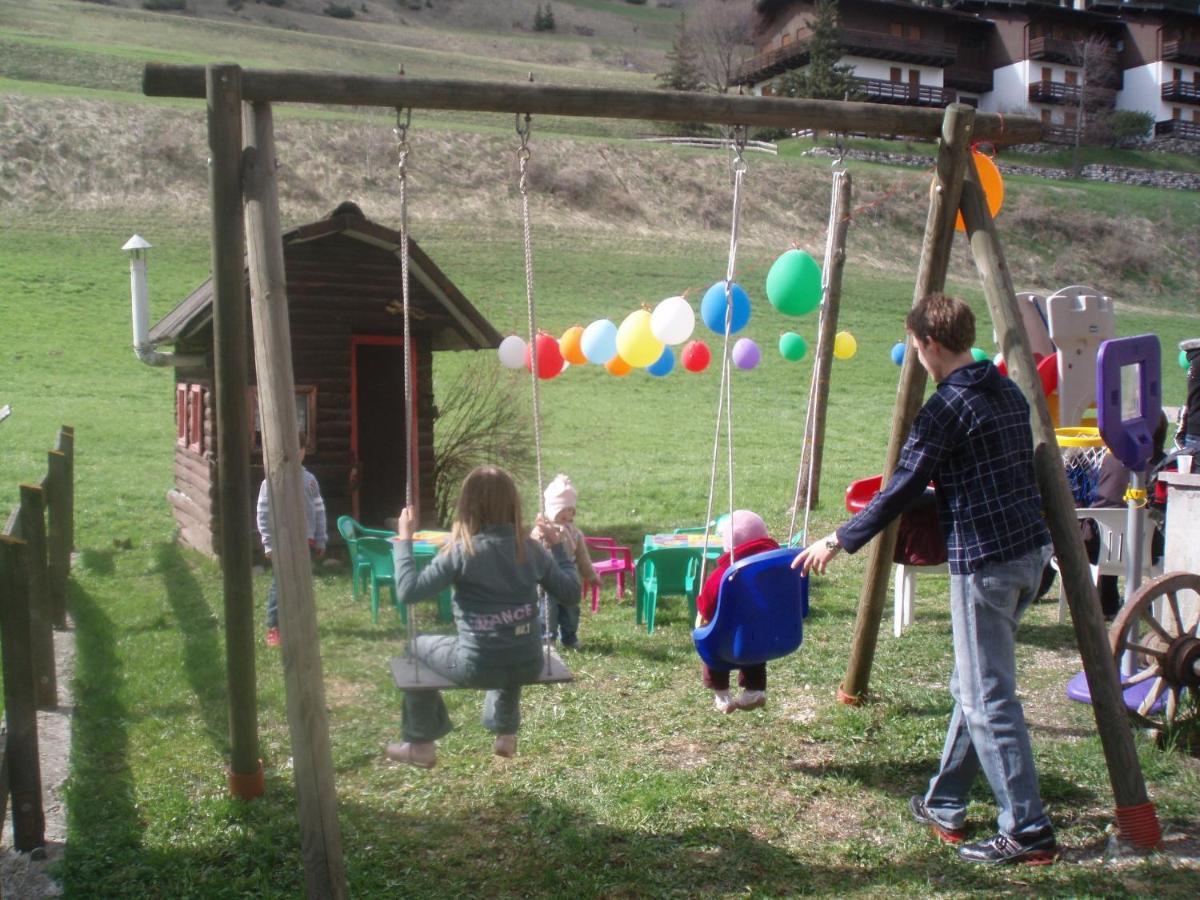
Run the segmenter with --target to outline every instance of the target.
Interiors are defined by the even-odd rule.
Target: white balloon
[[[687,300],[681,296],[674,296],[664,300],[657,305],[651,316],[651,330],[655,338],[665,344],[680,344],[687,340],[693,332],[695,324],[695,314]]]
[[[523,339],[516,335],[510,335],[502,340],[498,348],[498,356],[502,365],[510,369],[518,369],[523,367],[525,363],[526,343]]]

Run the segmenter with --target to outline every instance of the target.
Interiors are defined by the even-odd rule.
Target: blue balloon
[[[586,327],[581,337],[580,346],[583,353],[589,362],[603,366],[617,355],[617,326],[608,319],[594,321]]]
[[[891,349],[891,361],[898,366],[902,365],[904,360],[906,346],[904,342],[897,342]]]
[[[673,352],[669,346],[664,346],[664,350],[657,361],[646,367],[646,371],[652,376],[657,377],[664,377],[670,373],[673,369],[675,364],[675,357]]]
[[[710,330],[718,334],[725,334],[726,305],[726,282],[722,280],[715,283],[707,290],[702,300],[700,310],[702,319]],[[729,288],[732,301],[732,313],[730,323],[730,334],[736,333],[746,326],[750,318],[750,299],[740,284],[733,283]]]

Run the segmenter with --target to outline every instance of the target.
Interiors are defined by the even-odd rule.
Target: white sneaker
[[[735,704],[728,691],[716,691],[714,694],[714,708],[719,712],[728,714],[734,710]]]
[[[766,702],[766,698],[765,691],[751,690],[743,690],[739,696],[732,702],[734,707],[744,710],[749,710],[763,707]]]

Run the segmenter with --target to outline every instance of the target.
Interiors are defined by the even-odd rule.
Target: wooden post
[[[1153,827],[1138,829],[1155,835],[1147,844],[1156,844],[1161,833],[1148,797],[1124,703],[1115,661],[1111,651],[1061,455],[1006,261],[972,161],[968,167],[961,203],[971,247],[1008,371],[1031,405],[1035,471],[1067,601],[1071,614],[1116,803],[1119,822],[1127,811],[1141,809],[1141,820],[1153,819]]]
[[[805,443],[801,458],[801,472],[797,497],[800,502],[810,499],[813,506],[818,505],[833,347],[839,317],[842,278],[846,256],[846,238],[850,222],[848,214],[852,189],[851,174],[843,170],[837,180],[831,213],[833,251],[828,273],[827,291],[823,303],[813,376],[816,382],[812,416],[813,428]],[[808,490],[811,476],[811,496]]]
[[[274,570],[279,589],[280,620],[287,705],[308,897],[347,897],[313,590],[294,398],[294,384],[283,250],[275,175],[276,160],[271,106],[265,102],[246,107],[246,224],[250,271],[255,358],[262,425],[264,466],[269,485]]]
[[[974,110],[962,103],[947,106],[937,161],[937,174],[931,189],[929,210],[913,301],[943,288],[954,234],[954,226],[974,122]],[[838,697],[844,703],[857,704],[866,696],[899,525],[896,519],[869,546],[866,574],[858,606],[850,660]],[[901,372],[896,407],[883,470],[885,482],[894,470],[911,425],[922,402],[927,377],[908,338]]]
[[[23,484],[19,487],[21,499],[21,534],[27,544],[30,632],[31,648],[33,659],[37,706],[42,709],[55,709],[57,705],[56,667],[53,631],[49,603],[49,583],[47,567],[47,542],[44,492],[41,487]]]
[[[0,651],[3,667],[3,685],[7,734],[8,790],[12,797],[13,847],[25,853],[45,845],[45,831],[38,743],[35,679],[30,641],[30,625],[28,599],[28,547],[26,542],[6,534],[0,534]]]
[[[227,675],[229,686],[231,760],[229,785],[236,796],[250,797],[262,794],[262,766],[258,756],[252,553],[255,539],[250,489],[250,454],[247,400],[247,338],[241,174],[240,68],[232,65],[215,65],[207,67],[208,124],[212,221],[214,355],[218,450],[219,544],[223,576]]]
[[[67,586],[69,577],[71,548],[68,521],[70,516],[71,472],[70,459],[64,451],[57,449],[48,451],[46,489],[46,501],[48,516],[47,532],[48,586],[52,621],[55,628],[66,629]]]

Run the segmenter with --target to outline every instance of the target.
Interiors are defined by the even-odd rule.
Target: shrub
[[[256,2],[265,3],[270,6],[275,7],[281,7],[285,5],[286,0],[257,0]]]
[[[547,2],[544,11],[540,3],[537,7],[534,18],[533,27],[535,31],[555,31],[556,25],[553,13],[550,4]]]
[[[352,19],[355,15],[354,11],[351,6],[329,3],[323,11],[324,14],[331,17],[341,19]]]
[[[141,5],[143,9],[150,11],[182,11],[186,10],[186,0],[142,0]]]
[[[1107,116],[1107,124],[1114,143],[1130,140],[1143,139],[1152,136],[1155,122],[1153,115],[1146,112],[1130,110],[1116,110]]]
[[[625,0],[626,3],[630,5],[645,5],[648,0]]]

